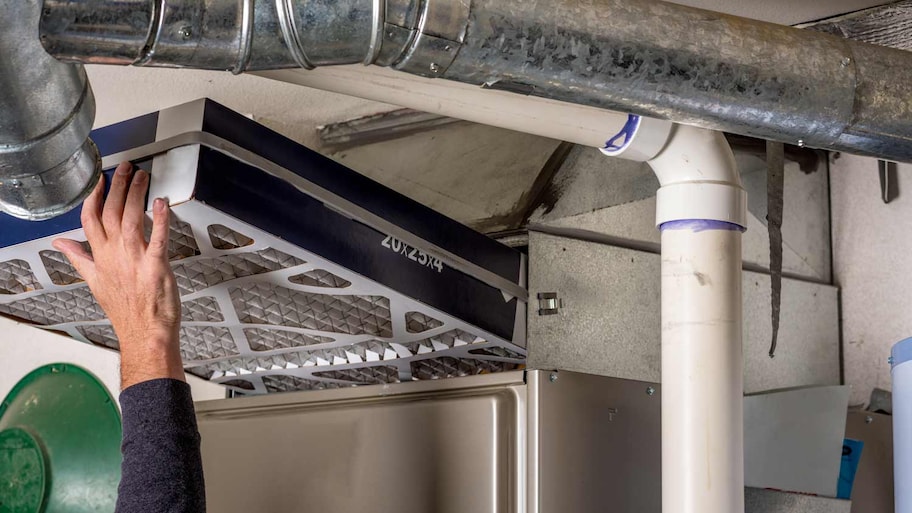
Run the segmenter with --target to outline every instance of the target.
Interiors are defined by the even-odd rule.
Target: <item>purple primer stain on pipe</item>
[[[615,156],[628,148],[632,142],[640,126],[642,119],[640,116],[629,114],[628,119],[621,131],[606,142],[604,150]]]
[[[673,230],[688,230],[695,233],[716,230],[745,232],[747,229],[736,224],[722,221],[697,219],[691,220],[682,220],[672,221],[664,223],[659,226],[660,231]]]

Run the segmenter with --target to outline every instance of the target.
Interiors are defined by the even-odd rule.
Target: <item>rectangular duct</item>
[[[208,100],[201,100],[93,131],[109,172],[119,160],[129,160],[152,173],[150,197],[168,197],[173,207],[170,252],[182,299],[181,349],[187,371],[245,393],[321,389],[480,374],[520,368],[525,362],[525,263],[524,256]],[[98,345],[118,349],[117,336],[80,276],[50,242],[59,235],[84,241],[77,211],[50,221],[31,223],[0,216],[0,313]]]

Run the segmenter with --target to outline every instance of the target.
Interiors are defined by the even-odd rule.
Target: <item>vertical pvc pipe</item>
[[[741,227],[717,221],[677,221],[662,224],[662,470],[663,512],[668,513],[740,513],[744,511],[743,442],[743,387],[741,269]]]
[[[603,152],[612,156],[648,161],[661,185],[657,195],[656,221],[662,232],[662,493],[664,513],[744,513],[742,306],[742,234],[747,223],[747,199],[731,148],[721,133],[679,125],[641,124],[633,115],[620,133],[610,139]]]
[[[742,292],[741,287],[742,234],[747,221],[747,199],[730,146],[721,133],[678,125],[673,128],[664,149],[648,162],[661,183],[657,198],[656,223],[662,231],[662,419],[663,513],[744,513],[743,426]]]
[[[895,513],[912,513],[912,338],[897,343],[893,348],[891,360],[893,385],[892,390],[894,452]]]

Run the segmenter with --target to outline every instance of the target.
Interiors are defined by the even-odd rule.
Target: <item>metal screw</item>
[[[806,145],[805,144],[804,140],[799,140],[797,143],[798,147],[802,148]]]
[[[435,73],[439,73],[440,70],[440,66],[436,63],[432,63],[431,62],[430,67],[431,72]]]
[[[868,424],[872,424],[874,420],[873,417],[869,416],[866,416],[865,419],[865,423]]]
[[[558,377],[558,375],[556,372],[552,372],[549,376],[549,381],[553,383],[553,382],[557,381]]]
[[[841,62],[841,66],[844,68],[848,67],[852,62],[852,59],[848,57],[844,57]]]
[[[653,396],[655,393],[655,388],[651,386],[646,388],[646,394],[649,396]]]
[[[390,38],[394,38],[395,36],[394,32],[393,31],[389,31],[387,34],[388,37]]]
[[[450,45],[446,45],[444,48],[445,51],[448,52],[452,50],[452,46]]]
[[[180,28],[178,32],[181,37],[185,40],[187,40],[191,38],[192,34],[192,30],[190,26],[184,26]]]

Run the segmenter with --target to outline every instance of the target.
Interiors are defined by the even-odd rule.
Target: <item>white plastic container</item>
[[[893,402],[894,464],[895,496],[895,513],[912,513],[912,337],[898,343],[893,347],[891,360],[892,368],[893,388],[892,392]]]

